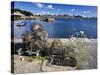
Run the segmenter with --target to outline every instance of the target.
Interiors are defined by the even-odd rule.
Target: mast
[[[73,19],[72,24],[72,35],[75,35],[76,29],[74,25],[75,21],[73,20],[75,20],[75,16],[73,12],[72,21]]]

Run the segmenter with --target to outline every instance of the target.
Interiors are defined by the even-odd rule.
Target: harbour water
[[[88,38],[97,38],[97,20],[90,20],[86,19],[88,20],[78,19],[60,19],[56,18],[54,22],[49,22],[43,21],[36,19],[38,20],[17,20],[13,22],[11,26],[12,26],[12,31],[14,28],[14,38],[20,39],[22,34],[27,31],[30,31],[30,28],[33,23],[41,24],[44,30],[47,31],[49,39],[50,38],[67,38],[71,35],[75,35],[77,32],[84,31],[85,35],[87,35]],[[16,26],[16,25],[22,22],[25,22],[25,26],[20,26],[22,27]]]

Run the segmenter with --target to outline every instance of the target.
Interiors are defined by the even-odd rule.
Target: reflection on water
[[[69,19],[57,19],[53,22],[51,22],[49,23],[44,21],[36,20],[21,20],[13,21],[15,22],[11,25],[14,26],[14,37],[18,39],[21,38],[21,34],[25,32],[26,31],[30,31],[30,27],[33,23],[37,23],[41,24],[45,31],[46,30],[48,33],[49,38],[67,38],[71,35],[73,35],[76,33],[74,32],[84,31],[88,38],[97,38],[97,21],[95,20],[87,20],[73,19],[75,20]],[[17,23],[22,23],[20,22],[25,22],[26,26],[19,27],[15,25],[19,24]],[[13,31],[13,28],[12,29]]]

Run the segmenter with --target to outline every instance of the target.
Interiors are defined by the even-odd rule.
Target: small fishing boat
[[[86,38],[87,36],[84,31],[78,31],[80,32],[75,32],[75,36],[81,38]]]
[[[19,24],[15,25],[19,27],[26,26],[26,23],[24,22],[20,22],[22,23],[17,23]]]

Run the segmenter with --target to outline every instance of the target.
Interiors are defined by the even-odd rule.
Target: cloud
[[[47,8],[50,9],[54,9],[53,6],[54,5],[48,5]]]
[[[74,7],[72,10],[71,8],[71,11],[75,11]]]
[[[48,16],[50,13],[51,12],[47,12]]]
[[[86,15],[82,15],[82,17],[86,17]]]
[[[44,5],[40,3],[37,3],[37,6],[40,8],[42,8]]]
[[[62,9],[57,9],[59,11]]]
[[[42,13],[43,15],[47,13],[46,11],[41,11],[41,15]]]
[[[89,14],[90,12],[88,9],[87,11],[83,11],[84,14]]]

